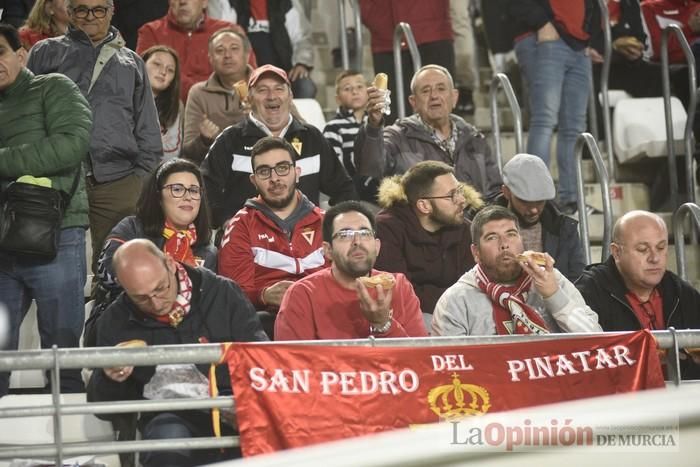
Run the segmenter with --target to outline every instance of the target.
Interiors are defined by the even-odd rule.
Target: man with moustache
[[[480,211],[473,219],[471,228],[472,242],[471,249],[477,264],[444,293],[436,305],[432,323],[432,334],[438,335],[546,334],[552,332],[596,332],[601,330],[596,313],[587,306],[578,290],[553,266],[554,262],[551,256],[545,253],[546,262],[544,267],[537,265],[531,256],[521,262],[516,257],[524,251],[516,216],[506,208],[499,206],[488,206]]]
[[[245,205],[225,226],[219,253],[219,273],[234,280],[243,290],[256,309],[276,313],[286,291],[293,282],[327,266],[323,253],[322,238],[323,212],[296,188],[301,168],[295,166],[295,149],[282,138],[270,136],[261,139],[252,147],[251,156],[253,171],[249,178],[259,195],[246,201]],[[274,315],[260,314],[269,335]]]
[[[575,284],[588,304],[598,312],[602,328],[606,331],[627,331],[643,329],[657,330],[672,327],[676,329],[700,329],[700,293],[690,284],[666,269],[668,250],[668,232],[664,221],[657,214],[639,210],[628,212],[618,219],[614,226],[610,257],[603,263],[587,266]],[[696,379],[700,377],[700,354],[681,361],[682,376],[687,379]]]
[[[187,100],[184,121],[184,157],[200,164],[217,136],[226,128],[243,120],[246,115],[243,101],[233,86],[241,80],[247,81],[252,68],[247,63],[252,49],[249,40],[243,33],[231,28],[225,28],[215,32],[209,39],[208,55],[213,71],[207,80],[195,84],[190,90]]]
[[[423,161],[411,168],[402,176],[395,176],[384,180],[380,187],[378,199],[382,209],[377,216],[377,237],[383,243],[376,264],[377,269],[405,274],[413,286],[421,304],[421,308],[428,330],[436,302],[445,290],[457,281],[461,275],[475,264],[469,245],[471,241],[470,222],[465,219],[465,210],[480,208],[483,203],[479,194],[473,188],[459,183],[454,175],[454,169],[445,163],[437,161]]]
[[[319,205],[320,192],[330,195],[330,205],[343,200],[356,199],[354,184],[328,142],[319,130],[295,117],[290,113],[293,105],[290,83],[285,71],[271,65],[263,65],[252,72],[248,82],[249,90],[248,100],[252,110],[245,120],[224,130],[214,143],[201,166],[210,203],[214,227],[220,226],[244,206],[247,199],[255,195],[254,187],[248,180],[253,171],[250,153],[254,143],[266,136],[278,136],[288,141],[295,150],[294,161],[299,171],[298,187],[315,205]]]
[[[494,200],[495,204],[505,206],[513,212],[518,218],[524,249],[548,253],[553,258],[558,270],[570,281],[575,281],[581,274],[585,265],[583,250],[578,230],[578,222],[572,218],[561,213],[553,200],[556,195],[554,183],[548,168],[539,157],[525,153],[516,155],[503,166],[502,174],[503,180],[502,193]]]
[[[418,300],[409,281],[400,273],[393,274],[396,284],[385,291],[381,285],[370,291],[358,278],[365,276],[374,276],[382,272],[373,268],[380,249],[380,241],[375,236],[375,222],[371,211],[362,203],[355,201],[346,201],[338,204],[327,211],[323,223],[323,247],[326,257],[331,260],[331,266],[299,280],[289,287],[282,301],[275,326],[275,340],[304,340],[365,338],[372,336],[379,338],[392,337],[419,337],[427,335]]]

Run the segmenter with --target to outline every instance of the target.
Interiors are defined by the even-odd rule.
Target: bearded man
[[[373,268],[380,249],[380,241],[376,237],[375,218],[366,206],[356,201],[346,201],[334,206],[326,212],[323,223],[323,245],[325,256],[331,260],[331,267],[317,272],[299,280],[290,286],[283,298],[275,326],[275,340],[344,339],[373,337],[421,337],[427,335],[418,300],[411,284],[403,274],[384,273]],[[374,288],[364,284],[366,279],[381,283]]]
[[[440,297],[435,309],[432,324],[432,335],[544,334],[551,332],[598,332],[602,330],[598,322],[598,316],[586,303],[574,285],[553,267],[554,262],[550,254],[544,253],[544,266],[538,265],[533,256],[518,257],[523,254],[523,244],[516,216],[508,209],[496,205],[483,208],[473,219],[471,229],[472,241],[471,250],[477,265],[467,272]]]

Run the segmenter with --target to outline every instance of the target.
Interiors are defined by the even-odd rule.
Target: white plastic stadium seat
[[[620,163],[630,162],[645,157],[665,157],[667,153],[666,148],[666,131],[663,102],[663,98],[636,98],[620,100],[615,107],[613,118],[613,132],[614,150]],[[686,111],[681,102],[677,98],[671,97],[671,104],[675,145],[674,149],[677,155],[683,153],[683,137],[687,115]]]
[[[320,104],[317,100],[310,98],[295,98],[293,101],[300,115],[307,123],[316,127],[322,132],[325,128],[326,122],[325,116],[322,108]]]

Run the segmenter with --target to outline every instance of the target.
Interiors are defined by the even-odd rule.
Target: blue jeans
[[[591,62],[584,50],[578,51],[573,50],[562,40],[537,43],[534,33],[518,41],[515,46],[517,58],[528,85],[530,100],[530,121],[527,151],[542,158],[549,166],[551,136],[555,127],[558,127],[557,152],[557,159],[559,174],[558,190],[559,200],[562,205],[573,203],[577,201],[574,147],[578,135],[585,130],[591,71]]]
[[[60,347],[78,347],[84,320],[84,287],[86,279],[85,229],[81,227],[65,229],[61,230],[58,254],[52,261],[47,261],[9,255],[0,253],[0,300],[8,309],[10,321],[10,336],[6,350],[17,350],[20,325],[33,299],[37,305],[37,318],[42,348],[49,348],[54,344]],[[65,392],[84,392],[84,386],[79,369],[61,371],[61,390]],[[9,386],[9,373],[0,373],[0,396],[7,394]]]

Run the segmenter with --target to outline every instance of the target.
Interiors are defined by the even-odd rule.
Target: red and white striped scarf
[[[492,301],[493,318],[496,326],[496,330],[499,335],[510,334],[545,334],[549,332],[543,319],[536,311],[525,302],[524,293],[528,291],[532,282],[531,277],[523,272],[514,285],[510,286],[497,283],[490,280],[479,264],[475,267],[477,285]]]
[[[174,328],[178,326],[189,312],[191,308],[192,288],[192,282],[184,267],[179,263],[175,262],[178,287],[178,293],[171,310],[168,314],[155,316],[155,319],[165,324],[168,324]]]

